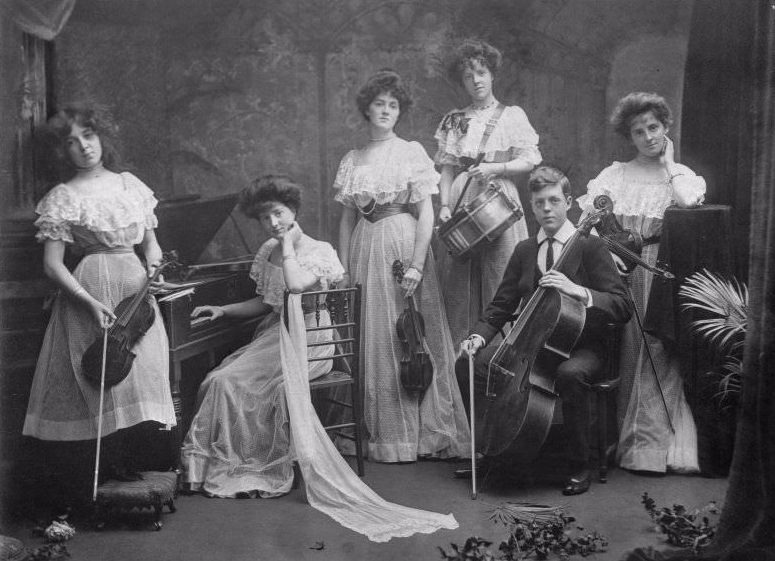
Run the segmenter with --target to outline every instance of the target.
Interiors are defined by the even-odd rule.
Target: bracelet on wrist
[[[298,257],[294,254],[290,255],[283,255],[282,258],[283,262],[287,261],[288,260],[296,260],[297,258]]]
[[[408,268],[414,269],[421,275],[423,275],[423,270],[422,268],[415,265],[412,265]]]

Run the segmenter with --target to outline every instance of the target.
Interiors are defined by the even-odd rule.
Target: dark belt
[[[388,204],[378,205],[372,205],[370,211],[365,211],[361,208],[361,213],[364,218],[373,223],[388,217],[396,215],[410,212],[410,208],[409,204],[389,203]]]
[[[133,247],[129,247],[121,246],[111,248],[99,246],[84,248],[84,255],[103,254],[114,254],[133,253],[134,251]]]
[[[647,238],[644,238],[642,242],[644,247],[650,245],[652,245],[660,243],[661,237],[662,236],[656,235],[655,236],[651,236]]]

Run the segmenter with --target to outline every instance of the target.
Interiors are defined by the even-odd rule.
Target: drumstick
[[[469,175],[459,197],[451,214],[454,215],[459,207],[470,184],[473,178]],[[475,167],[480,164],[483,159],[485,155],[483,152],[479,154],[474,162],[468,169]]]
[[[102,420],[104,399],[104,392],[106,369],[106,356],[108,333],[108,327],[104,326],[102,358],[102,364],[100,384],[100,389],[98,413],[97,441],[94,470],[93,493],[93,502],[97,501],[97,493],[99,469],[99,464],[101,449]]]
[[[469,370],[469,401],[470,421],[471,443],[471,459],[472,481],[472,500],[476,500],[477,496],[476,483],[476,464],[475,441],[474,389],[474,359],[473,355],[470,351],[468,354]]]

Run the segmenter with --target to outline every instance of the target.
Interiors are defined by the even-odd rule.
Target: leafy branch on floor
[[[653,521],[657,523],[660,531],[666,535],[669,544],[680,547],[691,548],[696,553],[708,545],[716,533],[716,523],[711,521],[709,515],[719,515],[717,504],[713,501],[701,509],[696,509],[691,512],[684,506],[679,504],[674,504],[672,508],[664,507],[658,508],[655,501],[644,491],[641,502]]]
[[[490,551],[491,542],[478,537],[470,537],[462,547],[451,543],[451,553],[439,547],[443,559],[449,561],[520,561],[532,557],[538,560],[549,559],[551,555],[563,560],[575,555],[585,557],[593,553],[606,551],[608,544],[606,537],[596,532],[587,532],[581,527],[576,526],[577,535],[570,528],[575,521],[573,517],[567,515],[562,507],[508,502],[495,508],[490,517],[493,522],[501,524],[507,528],[509,533],[507,539],[500,543],[497,554]]]

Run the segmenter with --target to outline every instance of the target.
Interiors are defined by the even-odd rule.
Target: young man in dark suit
[[[562,489],[565,495],[581,494],[588,490],[591,477],[588,469],[589,453],[590,398],[587,387],[601,372],[606,354],[604,331],[607,322],[626,322],[631,314],[625,287],[604,241],[595,236],[582,237],[564,263],[560,272],[551,268],[576,230],[566,215],[572,203],[570,183],[564,174],[551,166],[541,165],[530,174],[531,206],[541,228],[537,235],[521,242],[516,246],[495,296],[469,337],[461,343],[462,358],[475,353],[477,377],[486,376],[487,366],[496,349],[497,345],[483,349],[514,315],[521,303],[528,300],[537,287],[552,288],[581,302],[586,308],[586,317],[583,330],[568,359],[559,364],[554,388],[561,397],[569,476]],[[459,360],[456,367],[463,395],[468,395],[468,375],[467,360]],[[458,475],[465,476],[465,470],[459,470]]]

